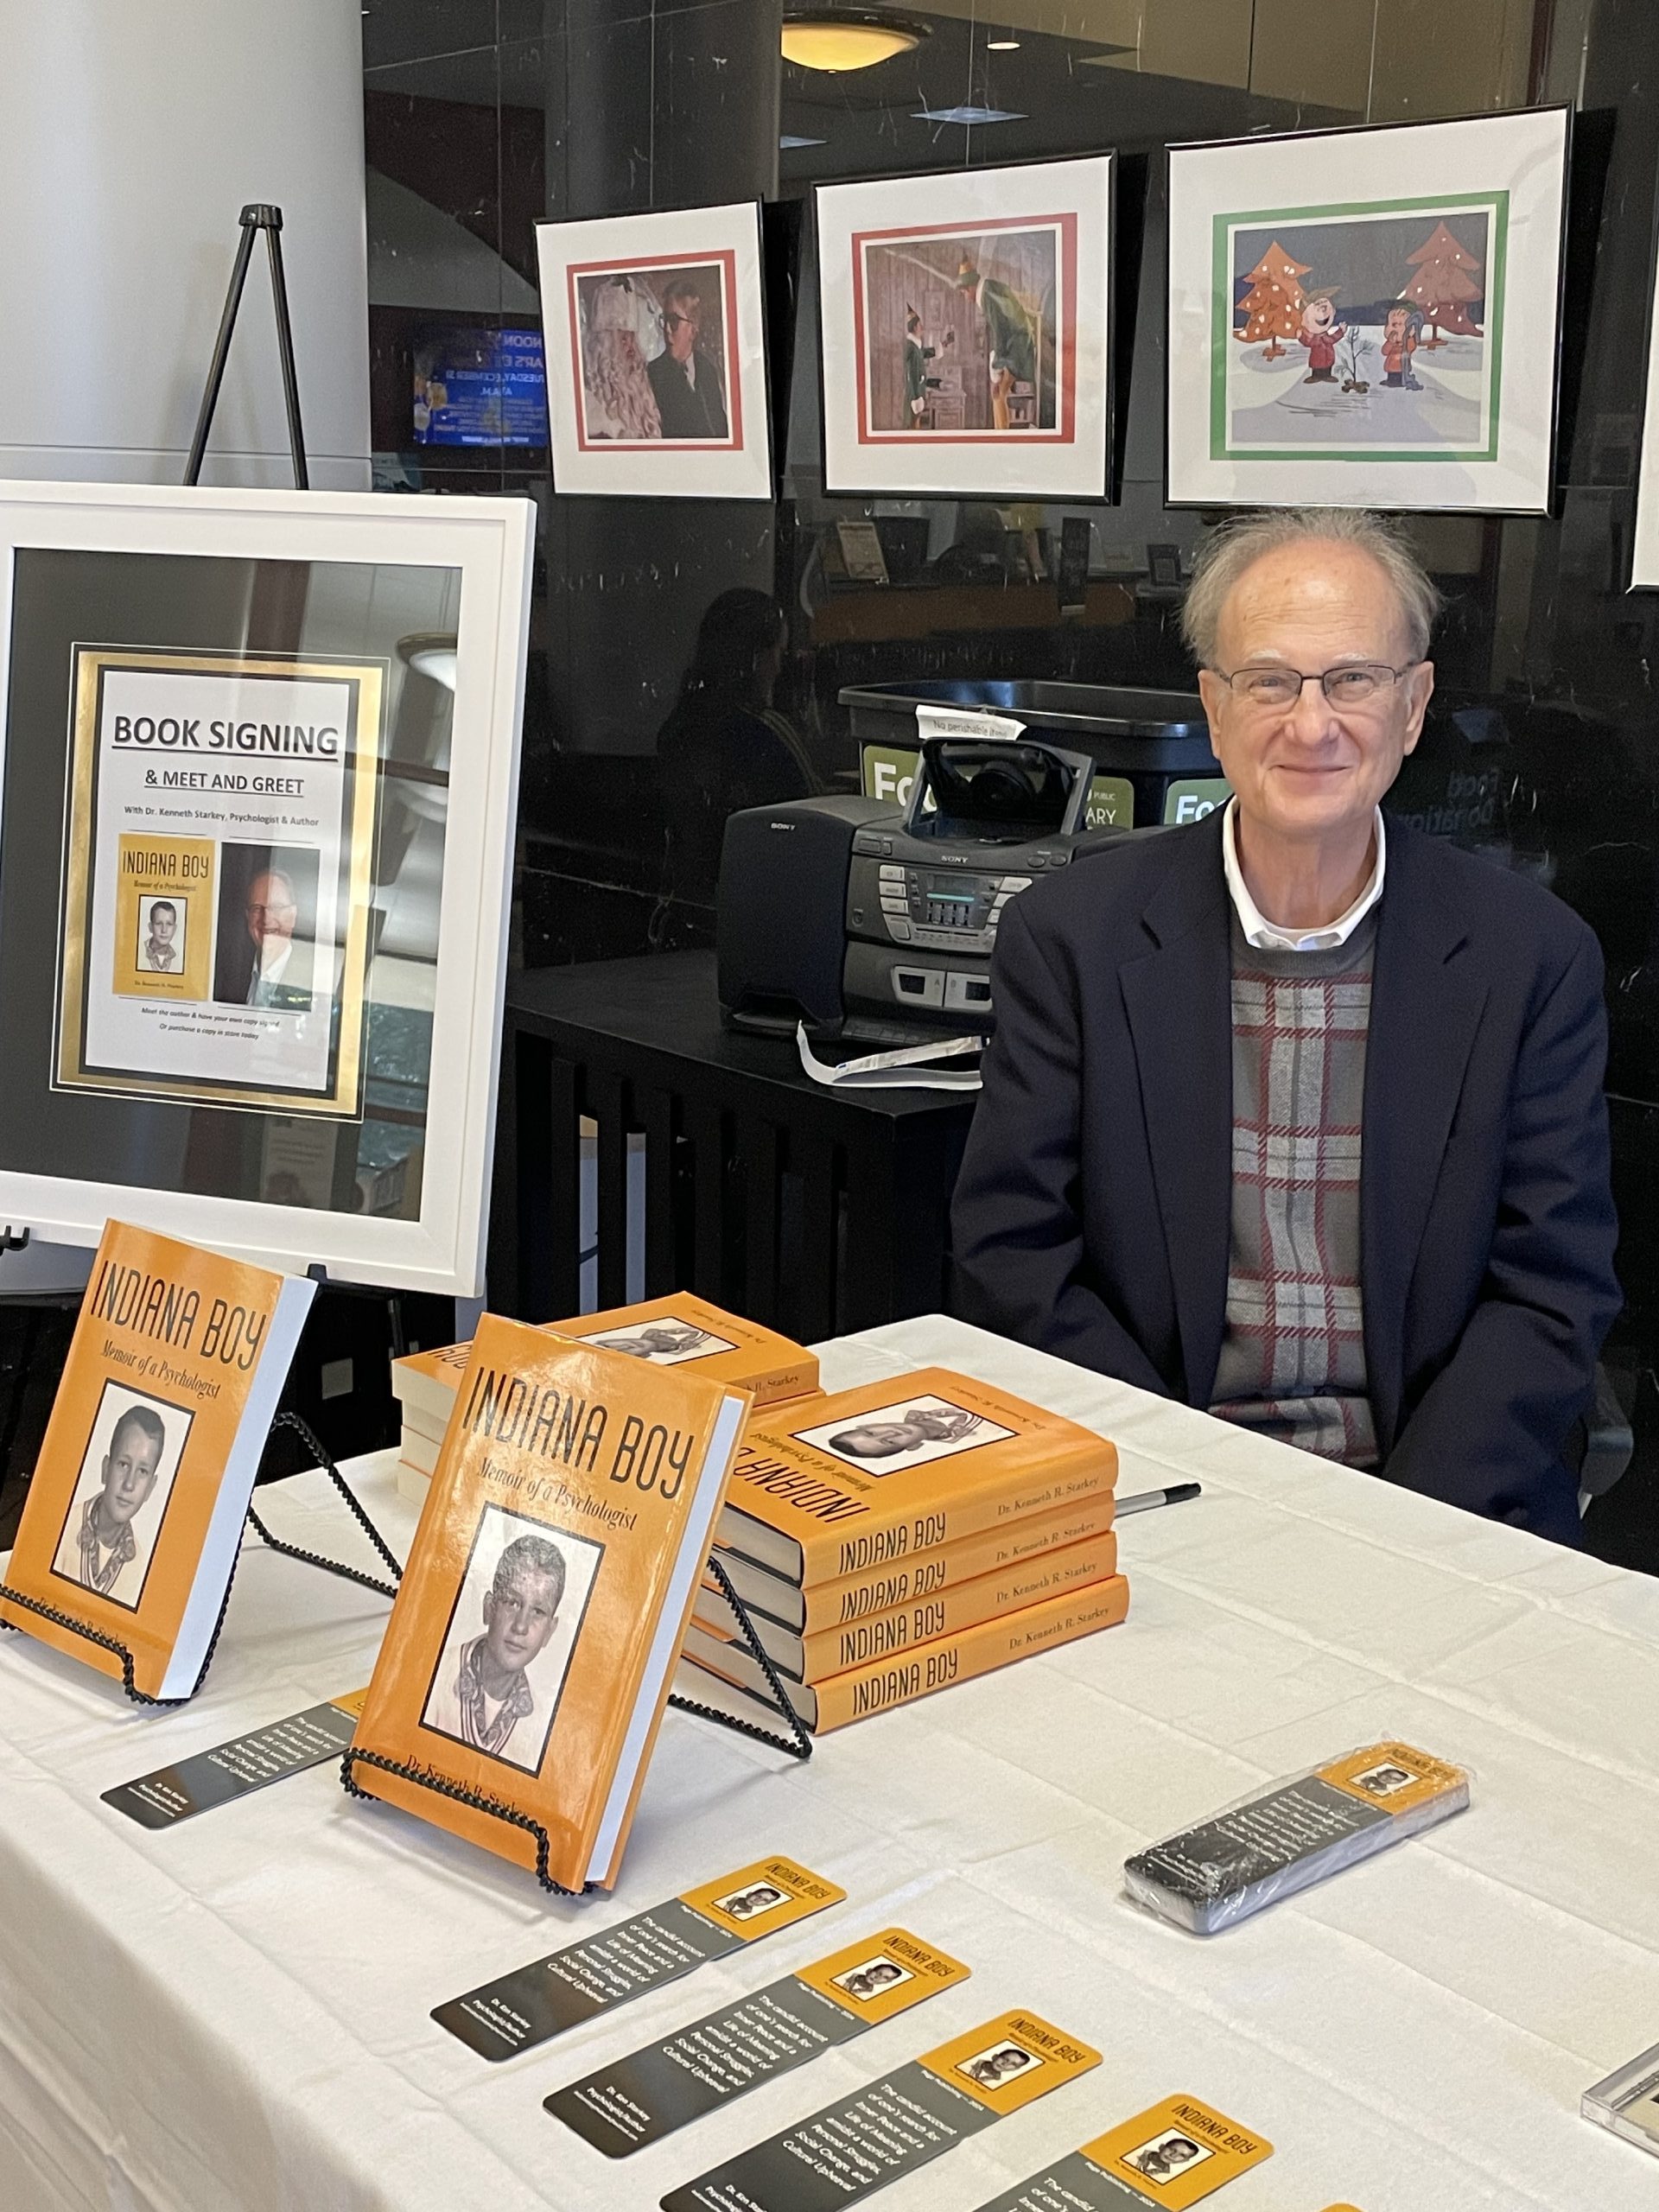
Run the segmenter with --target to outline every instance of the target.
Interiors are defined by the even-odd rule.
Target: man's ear
[[[1435,686],[1435,670],[1432,661],[1425,660],[1410,671],[1408,680],[1410,689],[1406,732],[1403,751],[1408,753],[1414,750],[1423,727],[1427,709]]]

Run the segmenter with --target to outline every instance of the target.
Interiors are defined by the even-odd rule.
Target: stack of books
[[[696,1378],[747,1390],[756,1408],[820,1395],[816,1355],[781,1336],[683,1293],[549,1324],[541,1333],[589,1344],[660,1367],[683,1367]],[[423,1504],[472,1351],[470,1342],[408,1355],[392,1362],[392,1390],[400,1405],[402,1429],[397,1479],[400,1492]]]
[[[1113,1503],[1118,1462],[1112,1443],[1064,1418],[944,1369],[928,1369],[793,1407],[752,1414],[736,1456],[713,1556],[727,1573],[804,1726],[820,1733],[1122,1620],[1128,1586],[1117,1571]],[[712,1573],[696,1603],[677,1688],[692,1701],[751,1720],[770,1690]]]

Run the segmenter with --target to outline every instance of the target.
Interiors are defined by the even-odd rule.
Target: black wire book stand
[[[667,1700],[677,1708],[753,1738],[804,1762],[812,1757],[812,1738],[794,1708],[746,1608],[717,1558],[710,1558],[709,1570],[733,1615],[746,1647],[761,1670],[771,1695],[771,1703],[757,1699],[758,1709],[774,1713],[784,1722],[785,1733],[677,1694]],[[580,1894],[555,1880],[548,1872],[551,1841],[544,1827],[518,1808],[414,1764],[352,1747],[341,1758],[341,1780],[347,1792],[357,1798],[369,1796],[354,1778],[354,1767],[362,1766],[383,1772],[499,1821],[529,1835],[536,1844],[535,1877],[544,1890],[564,1897]]]
[[[251,1500],[246,1515],[249,1525],[269,1549],[351,1581],[384,1596],[394,1598],[402,1567],[324,1446],[300,1415],[289,1412],[277,1414],[271,1424],[271,1433],[286,1429],[296,1433],[331,1481],[390,1570],[390,1581],[283,1541],[270,1533]],[[90,1626],[59,1609],[16,1591],[0,1580],[0,1599],[102,1649],[120,1660],[123,1692],[136,1704],[170,1708],[186,1703],[200,1691],[216,1652],[228,1609],[234,1573],[233,1567],[213,1632],[194,1683],[181,1698],[156,1698],[136,1688],[133,1654],[118,1639]],[[17,1624],[0,1621],[0,1626],[16,1630]]]

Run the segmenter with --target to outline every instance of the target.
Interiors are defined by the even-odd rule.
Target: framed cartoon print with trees
[[[1362,505],[1374,508],[1535,513],[1548,511],[1553,482],[1570,111],[1555,107],[1437,123],[1333,130],[1172,148],[1169,154],[1168,495],[1172,505]]]

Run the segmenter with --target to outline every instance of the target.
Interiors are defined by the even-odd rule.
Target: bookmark
[[[663,2197],[663,2212],[834,2212],[915,2171],[949,2149],[1099,2063],[1099,2053],[1029,2012],[1014,2012],[995,2018]]]
[[[845,1891],[785,1859],[773,1858],[743,1868],[506,1974],[435,2009],[431,2018],[488,2061],[503,2061],[806,1917],[844,1898]]]
[[[101,1801],[148,1829],[162,1829],[236,1800],[288,1777],[341,1755],[350,1744],[366,1691],[359,1691],[315,1707],[101,1793]]]
[[[979,2209],[979,2212],[1147,2212],[1149,2207],[1183,2212],[1271,2154],[1273,2145],[1194,2098],[1176,2095],[1148,2109]]]
[[[709,2113],[968,1978],[969,1968],[899,1929],[889,1929],[852,1944],[547,2097],[545,2108],[609,2157],[624,2158]]]

